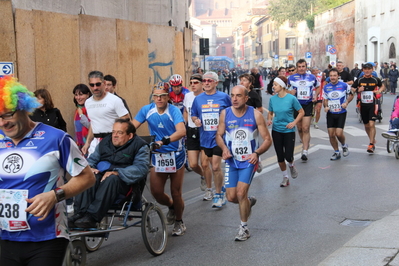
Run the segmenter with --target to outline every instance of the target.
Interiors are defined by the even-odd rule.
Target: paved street
[[[397,193],[397,178],[398,162],[393,154],[388,154],[386,150],[386,141],[381,136],[381,132],[387,130],[390,111],[394,97],[386,94],[383,108],[385,117],[381,123],[377,123],[377,136],[376,153],[370,156],[366,151],[368,141],[363,128],[356,118],[354,101],[350,104],[347,122],[347,140],[351,154],[347,157],[337,161],[328,160],[333,152],[328,140],[324,112],[319,123],[320,129],[311,128],[312,146],[309,151],[309,161],[305,163],[300,162],[300,144],[298,140],[295,155],[299,176],[296,180],[291,180],[291,186],[284,188],[279,187],[282,176],[277,166],[274,148],[262,156],[264,168],[261,174],[257,174],[250,189],[250,195],[255,195],[258,200],[248,224],[252,236],[247,242],[235,242],[234,238],[240,222],[237,205],[229,203],[220,210],[210,208],[211,203],[202,201],[203,192],[199,188],[199,179],[194,173],[186,173],[184,187],[185,211],[183,219],[187,226],[186,235],[179,237],[169,237],[165,254],[154,258],[144,247],[139,227],[112,234],[97,252],[88,254],[87,265],[270,265],[317,265],[362,231],[366,226],[387,216],[399,208],[399,193]],[[269,96],[264,96],[264,106],[267,107]],[[169,236],[173,226],[168,226]],[[340,225],[347,218],[347,225]]]

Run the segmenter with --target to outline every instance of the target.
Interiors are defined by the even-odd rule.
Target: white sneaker
[[[251,237],[250,236],[249,231],[247,227],[240,226],[239,231],[235,238],[235,241],[244,241]]]
[[[212,189],[207,189],[203,198],[204,201],[209,201],[213,199],[214,195]]]
[[[349,153],[348,146],[343,146],[342,148],[343,152],[343,156],[346,157],[350,154]]]
[[[166,216],[168,226],[169,225],[171,225],[175,223],[176,216],[175,213],[174,209],[169,209],[169,210]]]
[[[212,208],[220,208],[224,205],[223,202],[223,194],[221,193],[215,193],[215,196],[213,198]]]
[[[293,179],[297,178],[298,174],[297,170],[294,165],[293,166],[289,166],[290,171],[291,175],[291,176]]]
[[[176,221],[174,225],[174,227],[172,231],[172,236],[179,236],[184,235],[185,231],[186,231],[186,227],[182,221]]]
[[[74,206],[72,203],[71,205],[67,205],[67,213],[69,214],[74,213]]]
[[[200,178],[201,182],[200,185],[200,189],[203,191],[205,191],[207,187],[207,186],[205,178],[202,176]]]
[[[258,167],[256,171],[258,172],[256,173],[261,173],[263,168],[262,163],[259,157]]]
[[[287,177],[283,177],[283,181],[280,183],[280,187],[285,187],[289,186],[290,182],[289,183],[289,178]]]
[[[315,129],[319,129],[319,127],[315,122],[314,127]]]

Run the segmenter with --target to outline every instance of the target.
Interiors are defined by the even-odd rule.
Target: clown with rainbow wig
[[[0,265],[62,265],[65,252],[69,242],[67,223],[65,199],[75,196],[93,185],[96,180],[87,162],[71,137],[63,131],[41,123],[35,123],[27,115],[40,105],[32,93],[13,76],[0,77],[0,161],[2,165],[0,169],[0,199],[4,207],[12,206],[11,214],[0,217],[0,244],[1,248]],[[64,176],[67,172],[73,177],[64,185]]]

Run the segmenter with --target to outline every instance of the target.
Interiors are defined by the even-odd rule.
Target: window
[[[226,54],[226,48],[227,47],[223,46],[221,48],[221,54],[224,54],[222,55]]]
[[[394,43],[391,43],[390,47],[389,48],[389,58],[396,58],[396,51]]]
[[[294,48],[295,38],[286,38],[285,50],[286,49],[292,49]]]

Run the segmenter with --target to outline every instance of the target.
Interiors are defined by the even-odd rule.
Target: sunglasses
[[[203,79],[204,80],[201,82],[205,83],[211,83],[215,81],[212,79]]]
[[[95,83],[89,83],[90,88],[91,87],[96,87],[94,86],[99,87],[100,87],[102,83],[103,82],[99,82]]]
[[[16,111],[12,112],[6,113],[2,115],[0,115],[0,118],[4,120],[8,120],[12,119],[13,115],[17,112]]]
[[[191,86],[193,84],[199,84],[201,82],[199,81],[190,81]]]
[[[294,70],[296,69],[290,69],[287,71],[292,72],[296,71]]]
[[[169,95],[168,93],[164,93],[160,94],[153,94],[151,95],[155,98],[161,97],[165,97]]]

